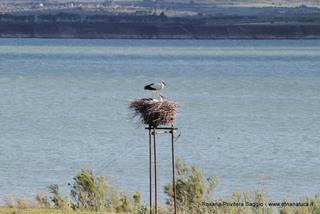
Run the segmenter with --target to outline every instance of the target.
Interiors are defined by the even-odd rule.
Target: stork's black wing
[[[147,85],[143,88],[146,90],[157,90],[151,86],[155,85],[154,84],[154,83]]]

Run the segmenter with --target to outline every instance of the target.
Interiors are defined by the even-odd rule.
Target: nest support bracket
[[[154,177],[154,214],[158,214],[158,210],[157,189],[157,164],[156,153],[157,155],[156,148],[156,135],[159,134],[171,134],[171,140],[172,172],[172,176],[173,198],[173,208],[174,214],[178,213],[177,212],[176,197],[176,190],[175,169],[175,151],[174,147],[175,139],[175,133],[178,128],[176,128],[172,125],[171,127],[160,127],[150,126],[145,128],[149,133],[149,204],[150,214],[153,213],[152,210],[153,209],[152,202],[152,192],[153,194],[152,187],[152,152],[153,154],[153,159],[154,167],[153,165]],[[152,149],[152,141],[153,143],[153,152]]]

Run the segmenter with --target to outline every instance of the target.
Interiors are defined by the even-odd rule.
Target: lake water
[[[220,183],[215,192],[216,197],[229,196],[235,191],[250,192],[263,189],[274,200],[285,198],[296,200],[305,195],[313,195],[320,191],[320,40],[296,40],[250,41],[225,40],[213,41],[179,40],[76,40],[0,39],[0,197],[11,196],[33,198],[38,190],[45,191],[49,184],[58,184],[64,193],[68,194],[68,186],[76,172],[84,168],[90,168],[97,174],[105,176],[110,183],[130,192],[140,191],[146,201],[148,189],[148,159],[147,134],[144,127],[130,120],[128,101],[135,98],[149,97],[150,93],[142,89],[145,84],[163,79],[168,83],[163,95],[179,102],[181,106],[176,123],[181,135],[176,144],[177,156],[203,170],[207,176],[214,175],[219,177]],[[158,158],[159,188],[171,181],[170,154],[170,136],[161,135],[158,141]],[[161,191],[160,199],[164,202],[165,196]]]

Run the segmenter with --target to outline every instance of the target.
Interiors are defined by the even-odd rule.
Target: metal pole
[[[149,204],[150,214],[152,213],[152,145],[151,126],[149,126]]]
[[[175,173],[175,159],[174,142],[174,130],[173,125],[171,130],[172,144],[172,173],[173,181],[172,179],[173,185],[173,190],[174,206],[174,214],[178,213],[177,212],[176,201],[176,190]]]
[[[156,154],[156,129],[157,128],[153,127],[153,131],[154,145],[154,173],[155,179],[154,177],[155,187],[155,214],[159,213],[158,212],[157,201],[157,169]]]

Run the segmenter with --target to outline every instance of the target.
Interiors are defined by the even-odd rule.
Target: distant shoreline
[[[78,40],[76,39],[83,40],[89,39],[100,40],[114,40],[112,39],[118,40],[116,39],[123,40],[320,40],[320,36],[316,37],[309,37],[289,38],[266,37],[256,38],[248,38],[238,37],[240,38],[235,37],[217,38],[212,38],[214,37],[208,38],[198,38],[178,37],[156,37],[152,38],[134,37],[120,37],[122,36],[116,37],[66,37],[62,36],[56,37],[51,36],[45,37],[46,36],[38,37],[18,36],[0,36],[0,39],[59,39],[57,40],[63,39]]]
[[[6,23],[0,22],[0,38],[47,38],[76,39],[183,39],[208,40],[239,39],[266,39],[270,40],[277,39],[320,39],[320,25],[249,25],[213,25],[207,26],[205,25],[172,23],[168,24],[164,23],[153,23],[149,24],[141,23],[57,23],[53,22],[41,23],[16,23],[12,22]]]
[[[295,13],[290,14],[246,15],[219,15],[209,16],[205,15],[178,17],[169,17],[162,13],[158,15],[134,15],[126,14],[118,15],[63,13],[47,13],[41,14],[34,13],[30,14],[0,14],[0,38],[66,38],[89,39],[320,39],[320,13],[312,14],[303,14],[296,16]]]

